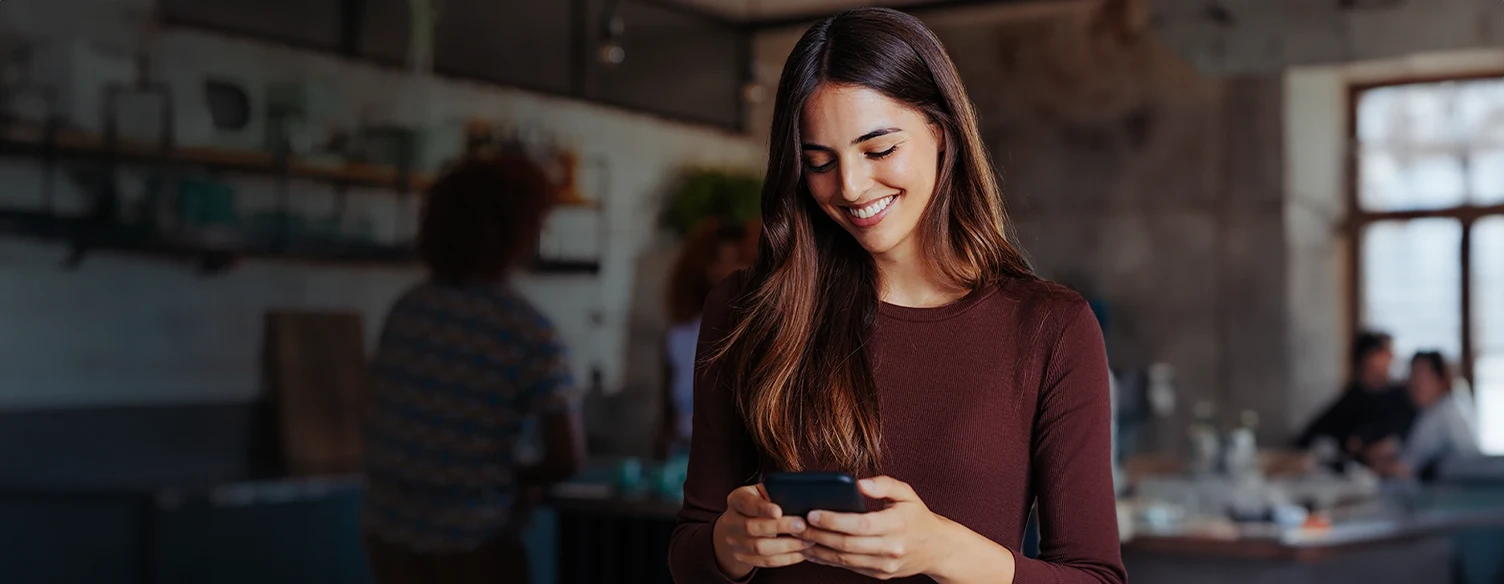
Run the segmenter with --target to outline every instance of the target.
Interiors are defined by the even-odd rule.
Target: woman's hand
[[[761,485],[737,488],[727,498],[727,510],[716,520],[713,530],[715,556],[722,572],[733,579],[739,579],[757,567],[771,568],[792,565],[804,561],[803,552],[814,544],[787,535],[798,535],[806,531],[805,521],[798,517],[784,517],[780,507],[769,500]]]
[[[961,535],[971,533],[963,527],[930,511],[908,484],[889,477],[879,477],[859,481],[862,492],[870,498],[891,501],[891,506],[884,510],[862,514],[816,511],[809,514],[809,529],[799,537],[818,545],[803,552],[810,562],[845,568],[869,577],[885,579],[924,574],[937,577],[961,544],[966,543]]]

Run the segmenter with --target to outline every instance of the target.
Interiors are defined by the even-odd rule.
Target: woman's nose
[[[841,164],[841,197],[847,202],[856,202],[860,200],[865,192],[869,190],[872,181],[870,171],[865,164],[859,162],[854,164]]]

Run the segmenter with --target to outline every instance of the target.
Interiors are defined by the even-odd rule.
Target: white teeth
[[[889,196],[869,204],[860,208],[846,208],[847,212],[853,216],[862,219],[869,218],[879,213],[889,205],[893,200],[895,196]]]

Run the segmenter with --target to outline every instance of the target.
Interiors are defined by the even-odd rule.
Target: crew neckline
[[[939,321],[960,316],[998,291],[1000,284],[994,284],[973,291],[959,299],[944,305],[933,307],[908,307],[880,301],[878,308],[878,312],[880,316],[901,320],[917,322],[928,322]]]

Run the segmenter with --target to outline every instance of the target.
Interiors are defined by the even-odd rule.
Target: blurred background
[[[425,276],[412,251],[422,193],[448,161],[498,150],[523,151],[548,170],[558,189],[534,259],[512,281],[559,329],[585,397],[588,464],[535,510],[526,536],[535,582],[661,582],[683,459],[656,446],[664,409],[671,273],[689,235],[709,221],[754,227],[772,100],[784,58],[809,22],[863,3],[833,0],[5,0],[0,3],[0,528],[0,582],[370,582],[360,538],[360,408],[365,367],[392,302]],[[1040,273],[1084,293],[1097,311],[1116,378],[1120,510],[1125,554],[1134,582],[1504,582],[1504,467],[1489,455],[1504,454],[1504,4],[1494,0],[919,0],[886,2],[921,17],[946,44],[975,102],[1021,243]],[[1328,452],[1293,450],[1297,434],[1344,391],[1358,330],[1392,334],[1392,378],[1402,383],[1416,350],[1439,350],[1468,396],[1478,453],[1415,481]]]

